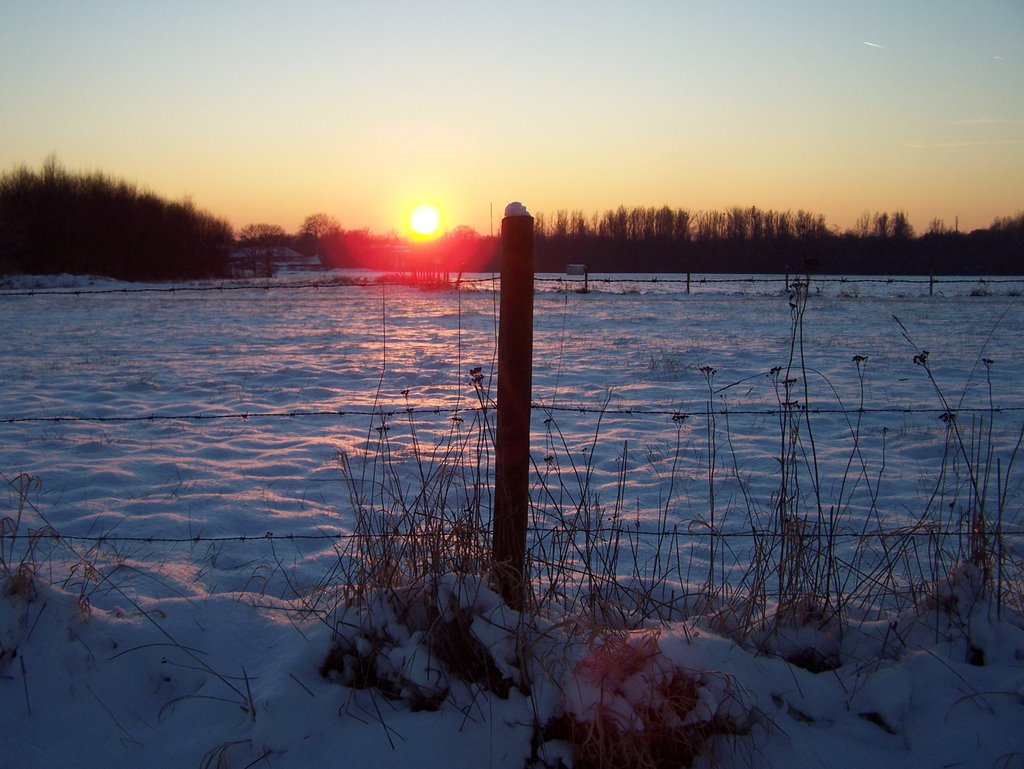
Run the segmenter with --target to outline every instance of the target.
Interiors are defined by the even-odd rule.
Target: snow
[[[525,205],[520,202],[516,201],[508,204],[505,209],[504,214],[505,217],[515,217],[530,216],[530,215]]]
[[[435,477],[451,516],[442,520],[445,552],[457,553],[471,527],[472,479],[445,477],[446,459],[490,428],[479,405],[493,397],[497,300],[488,275],[455,291],[392,285],[313,285],[287,279],[199,291],[63,276],[6,279],[0,298],[0,430],[0,518],[0,769],[47,767],[459,767],[584,765],[588,754],[570,743],[587,732],[591,748],[635,750],[674,728],[699,737],[694,766],[817,767],[1024,767],[1024,621],[1021,617],[1024,483],[1013,453],[1024,418],[1021,286],[937,285],[814,281],[806,307],[802,340],[821,499],[836,523],[833,543],[848,601],[840,619],[808,600],[785,605],[768,624],[750,623],[751,530],[779,493],[779,379],[792,351],[793,297],[777,282],[669,282],[604,283],[593,275],[586,295],[571,281],[537,283],[534,377],[535,588],[547,601],[537,617],[509,609],[480,577],[442,572],[382,584],[339,556],[360,530],[357,510],[386,508],[378,526],[433,525],[417,479]],[[618,550],[597,548],[619,580],[596,588],[546,567],[575,546],[551,499],[594,536],[619,531]],[[970,562],[971,478],[1001,502],[998,584],[982,590],[987,562]],[[634,627],[643,594],[677,608],[673,616]],[[793,477],[811,500],[806,438]],[[572,615],[590,596],[601,596],[601,613]],[[957,408],[958,434],[941,415]],[[726,536],[712,548],[711,526]]]

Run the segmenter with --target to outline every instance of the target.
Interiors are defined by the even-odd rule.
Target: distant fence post
[[[515,609],[523,609],[526,589],[525,556],[529,497],[530,444],[532,381],[534,261],[533,252],[533,219],[521,203],[507,205],[501,225],[500,290],[497,388],[497,428],[495,454],[495,492],[493,526],[493,567],[498,589],[505,601]]]

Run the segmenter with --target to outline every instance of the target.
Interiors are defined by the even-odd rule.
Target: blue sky
[[[753,206],[822,212],[830,223],[846,229],[865,211],[904,209],[920,231],[935,217],[969,230],[1024,209],[1024,4],[1019,0],[965,2],[649,2],[389,3],[94,0],[90,2],[1,0],[0,5],[0,168],[38,164],[52,152],[71,170],[102,170],[176,199],[184,196],[237,225],[269,220],[293,232],[306,214],[325,210],[349,228],[398,229],[413,204],[428,199],[439,205],[449,226],[464,224],[485,232],[508,200],[521,199],[534,211],[665,204],[693,209]]]

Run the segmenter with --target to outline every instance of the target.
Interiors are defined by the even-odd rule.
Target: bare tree
[[[320,258],[320,247],[322,238],[327,235],[341,230],[340,225],[336,219],[323,212],[318,212],[310,215],[305,218],[299,228],[299,234],[304,235],[312,239],[314,243],[314,255]]]
[[[912,225],[906,212],[899,210],[892,214],[891,221],[891,225],[893,237],[897,239],[906,240],[913,238],[915,233]]]
[[[666,205],[658,208],[654,216],[654,237],[661,242],[671,241],[673,233],[674,213],[670,207]]]
[[[827,231],[827,229],[823,215],[812,213],[801,209],[797,211],[795,222],[796,236],[802,239],[817,238],[823,236]]]
[[[685,242],[691,240],[691,215],[689,211],[685,209],[677,209],[674,213],[674,218],[672,232],[673,239],[678,242]]]
[[[865,210],[857,219],[852,232],[859,237],[866,238],[871,234],[872,228],[872,215]]]
[[[569,228],[569,214],[567,210],[563,209],[558,209],[555,213],[554,218],[553,229],[551,234],[556,237],[563,238],[567,236]]]
[[[570,222],[569,229],[570,235],[576,238],[587,237],[590,233],[588,230],[589,224],[586,216],[581,210],[574,210],[570,215]]]
[[[892,233],[892,222],[890,216],[887,212],[876,212],[874,218],[873,233],[876,237],[883,238],[891,237]]]
[[[263,223],[248,224],[240,230],[239,239],[248,252],[251,260],[253,277],[259,276],[258,266],[262,259],[263,277],[273,277],[273,261],[278,250],[284,243],[287,237],[283,228],[278,225]]]
[[[745,240],[749,238],[750,234],[750,221],[747,209],[738,206],[734,206],[725,213],[726,221],[726,235],[729,239],[736,240]]]

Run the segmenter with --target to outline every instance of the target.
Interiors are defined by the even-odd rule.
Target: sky
[[[399,233],[416,203],[435,202],[448,229],[464,224],[485,234],[497,227],[506,203],[519,199],[533,212],[667,205],[695,210],[750,206],[820,212],[833,227],[849,229],[864,212],[904,210],[920,233],[936,218],[966,231],[1024,210],[1024,4],[1023,0],[814,2],[787,1],[487,2],[187,0],[0,0],[0,170],[39,165],[52,153],[71,171],[103,171],[175,200],[186,198],[239,228],[255,221],[279,224],[292,233],[311,212],[327,212],[347,228]]]

